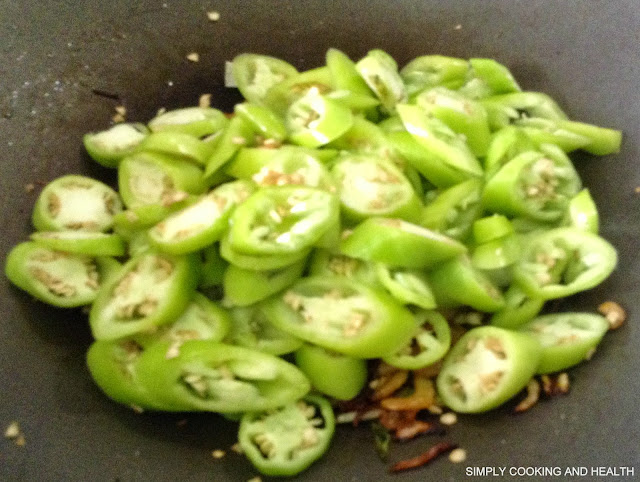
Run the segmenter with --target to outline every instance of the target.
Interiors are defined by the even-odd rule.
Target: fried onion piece
[[[406,397],[394,397],[384,398],[380,403],[383,408],[387,410],[398,411],[408,410],[415,411],[426,409],[436,404],[436,392],[433,380],[423,377],[418,372],[414,372],[413,379],[414,392],[410,395]]]
[[[389,471],[393,473],[421,467],[431,462],[441,455],[451,451],[457,448],[457,444],[453,444],[448,442],[443,442],[436,444],[420,455],[410,459],[403,460],[393,465]]]

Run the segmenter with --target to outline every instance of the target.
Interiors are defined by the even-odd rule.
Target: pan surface
[[[221,2],[186,0],[97,1],[1,0],[0,5],[0,195],[1,257],[31,232],[30,211],[43,184],[62,174],[81,173],[115,182],[114,173],[92,163],[83,152],[81,134],[106,127],[118,102],[126,106],[128,120],[147,121],[159,109],[197,104],[200,93],[212,93],[214,106],[229,110],[239,97],[223,85],[224,61],[249,51],[279,56],[303,70],[323,63],[327,47],[338,47],[355,59],[375,47],[386,49],[401,65],[417,55],[435,53],[463,57],[494,57],[510,67],[525,89],[548,92],[576,119],[625,131],[622,153],[604,158],[574,155],[579,172],[600,208],[602,234],[619,249],[620,265],[608,281],[597,288],[563,302],[559,309],[593,311],[603,300],[616,300],[628,310],[628,322],[622,329],[608,334],[593,360],[572,370],[571,394],[542,403],[517,418],[505,411],[461,418],[445,438],[431,436],[392,446],[390,462],[417,455],[439,440],[454,441],[469,452],[465,463],[454,465],[444,458],[415,472],[392,476],[376,455],[369,427],[340,427],[328,455],[300,476],[299,480],[464,480],[479,467],[503,468],[529,474],[535,467],[586,468],[585,481],[598,478],[592,468],[630,468],[640,476],[640,418],[637,413],[640,390],[640,330],[636,327],[640,314],[640,193],[640,150],[640,3],[635,0],[608,2],[561,0],[546,1],[472,0],[445,2],[435,0],[303,1],[254,0]],[[247,461],[227,449],[235,442],[235,426],[214,415],[138,415],[109,401],[93,386],[83,361],[90,339],[86,318],[79,310],[63,311],[37,303],[2,279],[0,283],[0,428],[18,420],[27,444],[21,448],[6,439],[0,445],[0,480],[103,481],[247,481],[257,474]],[[210,456],[213,449],[228,450],[222,460]],[[206,11],[219,11],[219,22],[208,21]],[[199,52],[201,61],[194,63],[185,58],[189,52]],[[95,91],[119,97],[119,102]]]

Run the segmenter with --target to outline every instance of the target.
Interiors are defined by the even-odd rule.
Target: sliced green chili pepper
[[[477,179],[470,179],[466,181],[451,187],[441,192],[432,200],[426,204],[422,212],[420,224],[425,227],[439,232],[455,239],[464,240],[470,234],[473,223],[481,215],[482,207],[480,202],[482,190],[482,182]]]
[[[87,366],[94,381],[104,394],[116,402],[129,406],[137,410],[144,409],[172,411],[176,408],[168,404],[164,404],[148,393],[138,380],[137,371],[137,364],[144,350],[142,346],[130,339],[109,341],[96,341],[91,344],[86,356]]]
[[[476,244],[480,244],[495,240],[514,233],[514,229],[508,218],[499,214],[492,214],[492,215],[479,219],[474,222],[472,227],[474,240]]]
[[[326,54],[326,64],[331,74],[333,84],[337,90],[347,90],[359,95],[372,97],[373,93],[359,73],[354,62],[344,53],[339,50],[334,48],[329,48]]]
[[[133,152],[147,136],[149,132],[148,128],[144,124],[136,123],[119,123],[103,131],[85,134],[83,138],[84,146],[91,158],[103,166],[112,168],[117,167],[121,159]]]
[[[471,262],[474,268],[487,271],[491,270],[495,270],[511,266],[519,259],[520,245],[515,235],[511,234],[498,239],[491,240],[485,243],[479,244],[475,247],[471,256]]]
[[[177,356],[180,348],[183,343],[190,340],[207,340],[216,342],[221,341],[226,337],[231,328],[231,317],[227,311],[201,293],[195,292],[191,300],[180,316],[173,322],[160,326],[154,332],[135,335],[134,339],[142,346],[147,347],[154,343],[167,341],[171,343],[172,352],[166,356]]]
[[[353,115],[349,109],[330,99],[314,92],[310,92],[292,103],[287,112],[286,121],[290,141],[295,144],[312,148],[327,144],[340,136],[350,128],[353,122]]]
[[[331,172],[338,184],[340,199],[345,216],[353,220],[358,220],[372,216],[392,216],[414,221],[419,217],[421,205],[415,193],[411,184],[399,168],[389,161],[371,155],[361,154],[343,155],[334,165]]]
[[[324,394],[339,400],[350,400],[357,396],[366,384],[368,373],[366,360],[350,357],[315,345],[303,344],[295,353],[295,363],[305,374],[311,383],[312,387]]]
[[[241,448],[250,461],[262,474],[274,476],[293,476],[303,471],[322,456],[328,448],[335,429],[333,409],[327,401],[320,397],[310,395],[299,401],[269,412],[246,413],[241,420],[238,438]]]
[[[332,91],[333,87],[331,74],[328,68],[325,66],[306,71],[291,77],[270,89],[267,94],[264,100],[264,104],[273,110],[276,114],[285,116],[291,105],[301,98],[307,95],[313,96],[320,95],[324,95]]]
[[[483,192],[482,203],[487,210],[513,216],[525,216],[542,221],[554,221],[562,217],[566,211],[570,199],[580,190],[581,181],[571,162],[561,150],[550,145],[542,146],[543,152],[525,152],[515,157],[501,168],[487,183]]]
[[[468,174],[444,163],[438,158],[433,156],[431,151],[418,142],[414,136],[405,130],[400,131],[387,132],[387,137],[395,150],[414,168],[431,183],[436,186],[442,188],[452,186],[461,182],[469,178]]]
[[[508,68],[493,59],[485,58],[471,58],[469,62],[473,71],[474,76],[482,80],[490,89],[492,95],[509,93],[522,91],[520,87]]]
[[[309,264],[309,274],[313,276],[339,276],[358,281],[368,285],[381,288],[375,264],[329,251],[324,249],[315,249]]]
[[[276,270],[262,271],[258,271],[240,268],[234,265],[229,265],[224,274],[223,280],[224,298],[225,304],[229,306],[246,306],[262,300],[280,291],[290,285],[300,277],[306,265],[306,260],[303,259],[290,265]]]
[[[269,90],[275,85],[285,80],[298,74],[297,70],[290,64],[283,60],[265,55],[251,54],[242,54],[235,57],[232,62],[232,69],[233,77],[237,86],[244,98],[251,102],[258,104],[263,104],[264,98]]]
[[[589,313],[557,313],[539,317],[520,327],[518,331],[528,334],[538,340],[542,347],[542,355],[537,370],[537,374],[543,374],[561,371],[571,367],[589,358],[609,328],[609,323],[603,316]]]
[[[277,142],[281,142],[287,137],[287,133],[285,125],[282,119],[269,109],[261,105],[248,103],[244,103],[235,105],[234,112],[245,120],[249,124],[255,132],[267,139],[271,139]]]
[[[280,186],[260,189],[235,209],[232,216],[229,234],[231,245],[235,251],[256,255],[292,254],[309,248],[320,239],[338,216],[338,202],[334,196],[324,191],[305,187],[291,186]]]
[[[152,132],[164,131],[181,132],[191,135],[198,138],[204,137],[220,131],[228,122],[223,113],[217,109],[201,107],[188,107],[168,111],[158,115],[149,121],[148,126]]]
[[[204,175],[211,185],[213,180],[218,172],[225,172],[219,170],[232,159],[241,147],[246,146],[251,146],[255,138],[255,132],[251,124],[242,117],[235,115],[222,132],[213,152],[207,162]]]
[[[125,244],[122,238],[116,234],[109,234],[98,232],[70,231],[52,231],[50,232],[38,232],[31,234],[30,239],[40,245],[55,250],[70,253],[96,257],[99,256],[124,256],[126,249]]]
[[[586,137],[590,141],[587,145],[580,147],[585,151],[597,155],[605,155],[618,153],[620,149],[622,138],[622,132],[618,130],[604,128],[580,122],[565,120],[557,120],[558,128],[567,130],[581,136]]]
[[[149,241],[159,250],[172,254],[183,254],[197,251],[219,240],[223,233],[228,228],[228,218],[235,207],[249,197],[254,190],[254,186],[248,181],[239,180],[221,185],[189,206],[168,216],[149,230]]]
[[[182,132],[169,130],[155,132],[146,137],[139,145],[138,150],[149,151],[159,153],[174,158],[190,161],[202,166],[206,165],[207,161],[213,152],[214,146],[210,143],[205,142],[190,134]]]
[[[305,185],[322,189],[331,192],[336,192],[335,183],[326,168],[318,159],[313,151],[309,149],[292,149],[279,149],[274,156],[266,162],[252,175],[251,179],[259,186]]]
[[[451,344],[451,331],[447,321],[439,312],[432,311],[420,310],[414,315],[418,326],[415,334],[408,344],[392,356],[388,356],[384,358],[385,363],[395,367],[407,370],[417,370],[433,364],[445,356],[449,349]]]
[[[173,159],[159,154],[146,152],[140,152],[122,159],[118,171],[118,182],[120,194],[125,205],[129,208],[136,208],[147,205],[156,205],[160,207],[167,207],[184,200],[191,194],[201,194],[206,188],[201,170],[192,163],[182,160]]]
[[[105,231],[111,228],[113,224],[113,217],[123,209],[118,193],[103,183],[87,177],[75,175],[66,175],[58,178],[47,184],[40,194],[35,204],[32,216],[33,226],[40,231],[60,231],[69,230],[92,231]]]
[[[537,149],[537,145],[524,133],[523,129],[513,126],[508,126],[499,130],[492,135],[484,161],[485,175],[486,179],[490,178],[504,165],[519,154]]]
[[[34,242],[23,242],[12,248],[6,257],[5,272],[8,279],[16,286],[25,291],[39,300],[54,306],[70,308],[87,305],[93,302],[101,285],[117,266],[110,262],[110,258],[97,258],[76,254],[72,254],[54,250],[40,245]]]
[[[259,304],[243,307],[235,307],[230,310],[233,321],[227,341],[230,343],[262,352],[278,356],[294,352],[302,346],[302,340],[274,326],[264,314]]]
[[[388,112],[394,112],[396,104],[407,102],[407,94],[404,83],[398,72],[398,66],[394,59],[385,52],[379,49],[375,49],[368,52],[366,56],[357,62],[356,69],[369,87],[380,100],[384,109]]]
[[[102,286],[90,311],[89,320],[94,337],[99,340],[110,340],[136,334],[170,322],[176,319],[188,305],[199,279],[199,262],[195,256],[185,257],[176,257],[149,251],[145,251],[131,259],[124,265],[115,278]]]
[[[431,87],[442,85],[450,89],[456,89],[460,87],[464,84],[469,68],[469,64],[466,60],[438,55],[426,55],[414,59],[401,69],[400,73],[407,87],[407,92],[411,95]]]
[[[571,228],[559,228],[541,233],[524,246],[520,261],[515,267],[514,278],[529,296],[545,299],[552,299],[569,296],[596,286],[609,276],[617,264],[617,254],[615,248],[604,239],[594,234]]]
[[[150,394],[162,403],[178,407],[186,411],[209,411],[225,413],[249,412],[274,409],[297,400],[309,391],[310,385],[304,374],[295,366],[275,356],[241,347],[203,340],[191,340],[183,343],[177,356],[167,359],[167,353],[171,348],[169,343],[157,343],[145,350],[138,363],[137,371],[140,382]]]
[[[560,128],[558,124],[559,121],[555,120],[534,117],[530,118],[525,117],[514,121],[514,125],[530,139],[535,145],[549,144],[553,144],[557,146],[567,153],[584,147],[588,145],[590,141],[587,137],[576,133],[564,128]]]
[[[407,342],[413,332],[415,325],[412,314],[399,305],[390,296],[355,281],[337,277],[314,277],[300,280],[281,295],[264,302],[263,309],[265,314],[274,325],[283,330],[308,342],[348,355],[361,358],[374,358],[394,352]]]
[[[203,249],[202,253],[203,261],[201,272],[201,277],[199,285],[199,288],[208,288],[222,285],[223,281],[223,277],[229,263],[221,257],[218,243],[216,243]]]
[[[528,295],[516,284],[512,284],[504,294],[505,306],[493,314],[489,322],[492,325],[504,328],[511,329],[516,328],[530,321],[538,315],[544,304],[544,300],[540,298],[533,298]]]
[[[480,100],[487,110],[489,118],[489,123],[492,129],[496,130],[506,126],[520,119],[535,117],[554,120],[566,120],[567,116],[551,97],[543,93],[537,92],[517,92],[494,96]]]
[[[496,407],[511,398],[524,388],[535,372],[541,356],[541,349],[537,340],[527,334],[514,332],[495,327],[484,326],[472,329],[463,336],[447,354],[436,382],[438,393],[445,405],[458,412],[465,413],[484,412]]]
[[[406,129],[431,155],[447,166],[463,172],[468,176],[480,177],[483,173],[481,166],[465,142],[460,138],[445,124],[437,119],[427,117],[420,107],[412,105],[402,104],[396,107]]]
[[[384,218],[369,218],[356,227],[353,231],[341,244],[341,252],[351,257],[385,263],[393,267],[405,267],[417,269],[430,267],[445,260],[452,258],[466,251],[466,247],[453,239],[422,227],[398,219]]]
[[[598,235],[599,229],[599,217],[596,205],[588,189],[583,189],[570,200],[567,213],[567,221],[569,226],[575,228],[593,233]]]
[[[462,256],[445,262],[434,268],[429,274],[429,280],[439,306],[449,306],[466,305],[480,311],[489,312],[494,312],[504,307],[504,300],[501,293],[487,277],[473,267],[467,256]]]
[[[467,143],[472,152],[477,156],[482,157],[486,154],[489,145],[490,135],[487,113],[482,105],[454,91],[441,87],[437,87],[424,91],[416,97],[416,104],[422,108],[427,114],[440,120],[456,133],[464,135]]]
[[[235,250],[232,246],[227,233],[220,241],[220,253],[221,257],[230,263],[241,268],[259,271],[279,269],[292,264],[305,258],[309,255],[311,249],[305,249],[297,252],[269,255],[263,255],[249,254]]]
[[[394,269],[384,264],[378,264],[376,270],[380,284],[397,300],[402,304],[410,304],[418,306],[425,309],[432,309],[436,307],[435,297],[430,287],[427,275],[423,272],[417,270],[398,268]]]

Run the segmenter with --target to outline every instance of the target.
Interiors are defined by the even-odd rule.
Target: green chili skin
[[[359,358],[375,358],[394,352],[406,343],[413,333],[415,323],[410,312],[401,306],[389,295],[357,282],[338,277],[313,277],[300,280],[283,293],[264,302],[263,311],[270,321],[278,328],[306,341],[343,354]]]
[[[223,277],[229,263],[220,255],[219,243],[215,243],[201,250],[203,260],[202,264],[200,281],[198,287],[203,289],[210,288],[214,286],[221,286],[223,282]]]
[[[504,94],[522,91],[514,77],[507,67],[493,59],[485,58],[470,58],[469,63],[475,77],[481,79],[489,88],[493,95]]]
[[[421,204],[411,184],[402,171],[391,162],[380,158],[364,154],[357,155],[345,155],[338,159],[330,172],[336,180],[343,214],[349,220],[357,221],[373,216],[381,216],[398,217],[412,221],[416,221],[420,217]]]
[[[581,182],[569,159],[557,149],[547,145],[543,152],[526,152],[517,156],[502,167],[486,184],[482,197],[484,209],[510,216],[524,216],[541,221],[556,221],[564,215],[570,199],[580,190]]]
[[[58,178],[47,184],[38,197],[34,206],[32,217],[32,225],[39,231],[59,231],[68,230],[91,231],[108,231],[113,225],[113,217],[122,210],[122,202],[118,194],[108,186],[94,179],[77,175],[67,175]]]
[[[256,469],[266,476],[293,476],[305,470],[327,451],[335,429],[335,421],[332,406],[324,399],[316,395],[309,395],[300,401],[288,404],[278,409],[267,412],[247,413],[241,419],[238,437],[241,448]]]
[[[597,235],[599,231],[599,216],[596,205],[590,194],[589,190],[585,188],[573,197],[569,202],[566,219],[565,222],[571,227],[590,232]]]
[[[457,58],[438,55],[428,55],[418,57],[414,59],[401,69],[400,73],[407,87],[409,95],[411,95],[429,88],[441,85],[451,89],[456,89],[460,87],[464,84],[469,68],[469,63],[465,60]]]
[[[489,321],[491,325],[509,329],[514,329],[530,321],[537,316],[542,309],[545,301],[540,298],[533,298],[528,295],[516,284],[512,284],[504,294],[505,306],[493,314]]]
[[[428,278],[425,272],[419,270],[403,269],[393,269],[383,264],[379,263],[376,267],[379,283],[400,303],[406,305],[415,305],[425,309],[432,309],[436,307],[435,297],[430,287]]]
[[[439,232],[454,239],[463,240],[469,237],[474,222],[480,215],[482,211],[481,201],[482,183],[479,179],[470,179],[442,191],[433,199],[425,205],[421,215],[420,226]]]
[[[200,194],[206,190],[206,185],[200,168],[187,161],[169,158],[160,154],[147,152],[139,152],[123,159],[118,169],[118,180],[119,192],[126,207],[132,209],[150,205],[168,208],[174,204],[185,200],[189,194]]]
[[[556,313],[539,317],[518,328],[520,332],[528,334],[538,340],[542,347],[541,359],[537,369],[537,374],[543,374],[561,371],[571,367],[589,358],[609,328],[609,323],[603,316],[589,313]]]
[[[194,256],[177,257],[158,253],[150,250],[143,252],[129,260],[120,270],[117,276],[101,287],[91,308],[89,321],[94,338],[98,340],[111,340],[133,335],[173,321],[183,312],[190,300],[199,280],[200,261]]]
[[[489,127],[487,114],[484,107],[478,102],[472,100],[467,97],[456,92],[442,87],[437,87],[424,91],[416,97],[416,104],[422,108],[428,115],[439,119],[455,132],[465,136],[467,144],[474,154],[479,157],[484,157],[488,148],[491,133]]]
[[[88,133],[83,136],[83,143],[90,157],[95,161],[105,167],[112,168],[117,167],[121,159],[134,152],[149,134],[149,130],[145,125],[138,123],[119,123],[105,130],[98,132]]]
[[[94,341],[89,348],[86,357],[87,366],[93,380],[103,393],[116,402],[129,406],[137,410],[151,410],[172,411],[176,409],[171,405],[161,402],[147,392],[138,380],[137,371],[137,365],[144,348],[131,339],[110,341]]]
[[[109,234],[98,232],[70,231],[51,231],[49,232],[37,232],[31,234],[30,239],[40,245],[54,250],[94,257],[105,256],[123,256],[126,251],[125,241],[117,234]]]
[[[247,306],[267,298],[285,288],[301,277],[306,265],[306,260],[303,259],[290,265],[276,270],[258,271],[240,268],[231,264],[227,268],[223,277],[224,303],[228,306]]]
[[[355,258],[385,263],[392,267],[429,268],[443,261],[457,256],[468,250],[464,245],[453,239],[422,227],[395,218],[369,218],[360,224],[343,240],[340,249],[343,254]]]
[[[217,342],[221,341],[230,333],[232,322],[231,317],[227,310],[201,293],[195,292],[187,306],[177,318],[170,323],[159,326],[153,332],[137,334],[132,337],[137,343],[146,348],[156,343],[169,342],[172,350],[170,354],[172,356],[177,354],[181,345],[185,342],[191,340],[207,340]]]
[[[295,353],[295,363],[307,376],[313,388],[326,395],[339,400],[350,400],[357,396],[366,384],[368,374],[366,360],[351,357],[331,351],[321,347],[309,344],[303,344]]]
[[[374,287],[383,288],[379,280],[376,264],[351,257],[325,249],[315,249],[310,258],[308,269],[310,276],[339,276],[358,281]]]
[[[219,240],[228,227],[228,219],[235,207],[249,197],[255,189],[251,182],[240,180],[223,184],[180,211],[173,212],[149,230],[149,240],[154,247],[163,252],[176,255],[194,252],[204,248]]]
[[[428,366],[440,360],[448,351],[451,345],[451,331],[448,322],[442,315],[435,311],[420,310],[415,315],[417,326],[415,335],[408,344],[392,356],[388,356],[383,359],[385,363],[398,368],[408,370],[417,370]],[[413,351],[416,344],[419,348],[418,353],[414,354]]]
[[[283,141],[287,136],[286,127],[282,119],[266,107],[257,104],[245,103],[235,105],[234,111],[237,115],[243,118],[247,123],[251,125],[253,131],[267,139],[271,139],[277,142]]]
[[[235,82],[243,97],[249,101],[260,105],[264,105],[264,99],[267,93],[272,87],[285,80],[298,74],[298,71],[290,64],[283,60],[270,56],[247,53],[236,56],[232,62],[232,71]]]
[[[286,121],[288,135],[291,142],[304,147],[313,148],[325,145],[344,134],[353,125],[353,115],[350,109],[327,97],[314,92],[310,92],[292,103],[287,110]]]
[[[11,249],[7,256],[5,264],[5,275],[16,286],[41,301],[54,306],[68,308],[83,306],[92,303],[98,294],[101,284],[110,277],[114,270],[118,270],[118,262],[114,265],[109,258],[95,258],[84,255],[68,253],[44,247],[33,241],[20,243]]]
[[[273,409],[295,401],[304,396],[311,388],[304,374],[295,366],[278,357],[242,347],[204,340],[190,340],[182,344],[176,357],[167,358],[169,343],[157,343],[145,350],[138,363],[138,374],[140,382],[149,393],[162,403],[177,407],[182,411],[207,411],[225,413],[250,412]]]
[[[321,190],[298,186],[280,186],[260,189],[237,207],[232,216],[229,233],[229,240],[234,250],[251,255],[266,255],[295,254],[312,247],[334,223],[338,216],[338,202],[334,195]]]
[[[407,98],[406,88],[400,75],[395,60],[384,51],[377,49],[368,52],[367,55],[356,63],[356,68],[360,75],[378,98],[386,112],[393,112],[397,104],[406,102]]]
[[[597,235],[572,228],[557,228],[542,233],[534,237],[524,246],[520,260],[514,269],[514,279],[529,296],[547,300],[565,297],[594,287],[606,279],[613,271],[617,264],[617,252],[611,244]]]
[[[233,322],[229,333],[225,341],[230,344],[236,345],[266,353],[279,356],[294,352],[302,346],[302,340],[276,327],[263,312],[261,302],[248,306],[241,306],[229,308]]]
[[[188,107],[169,111],[158,115],[149,121],[148,126],[152,132],[168,131],[185,133],[197,138],[201,138],[218,132],[225,127],[228,121],[222,112],[214,108],[196,107]]]
[[[489,312],[494,312],[504,307],[504,299],[500,291],[491,283],[487,277],[473,267],[467,256],[460,257],[444,262],[430,271],[429,276],[430,284],[434,292],[438,306],[449,306],[466,305],[480,311]]]
[[[373,97],[373,93],[364,80],[357,71],[356,65],[346,54],[335,48],[329,48],[326,54],[326,64],[330,72],[332,78],[333,84],[337,90],[344,89],[360,95]]]
[[[541,348],[539,342],[529,335],[490,326],[484,326],[471,329],[458,341],[445,357],[442,368],[436,380],[437,392],[444,404],[459,413],[477,413],[491,410],[511,398],[523,389],[534,374],[541,356]]]
[[[420,107],[406,104],[397,105],[398,112],[406,129],[430,154],[441,162],[452,168],[462,171],[469,177],[481,177],[483,173],[480,163],[463,140],[457,137],[455,133],[445,124],[437,119],[427,117]]]
[[[230,243],[228,233],[220,241],[220,254],[222,258],[232,264],[241,268],[258,271],[272,270],[284,267],[295,263],[307,257],[312,249],[307,249],[296,252],[270,255],[250,254],[235,250]]]
[[[194,136],[188,133],[171,131],[156,131],[147,137],[138,145],[138,150],[143,151],[147,151],[159,153],[167,156],[189,161],[204,167],[215,146],[210,143],[205,142]]]

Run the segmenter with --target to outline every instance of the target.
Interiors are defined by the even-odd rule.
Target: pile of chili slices
[[[54,180],[41,191],[33,212],[34,234],[8,254],[5,273],[14,284],[44,302],[61,307],[89,306],[89,323],[95,340],[87,354],[88,367],[97,385],[111,399],[139,410],[220,412],[239,422],[239,444],[248,458],[264,475],[294,475],[306,469],[329,448],[338,407],[341,421],[378,418],[375,426],[382,447],[391,437],[406,439],[438,429],[422,415],[446,413],[442,423],[453,423],[456,413],[484,412],[505,403],[527,387],[526,405],[536,398],[536,375],[557,382],[557,374],[590,357],[610,325],[605,317],[594,313],[540,314],[545,302],[589,289],[606,279],[616,266],[616,250],[598,234],[597,208],[566,153],[579,149],[599,156],[619,151],[621,132],[569,120],[560,107],[545,93],[522,91],[506,67],[488,58],[460,59],[434,55],[418,57],[402,68],[384,51],[374,50],[355,63],[339,50],[330,49],[323,67],[301,72],[283,60],[257,54],[240,54],[231,64],[232,77],[246,100],[230,116],[210,107],[190,107],[161,113],[146,124],[123,122],[83,138],[88,154],[98,163],[118,170],[118,192],[95,179],[71,174]],[[455,447],[441,443],[420,458],[395,465],[393,471],[411,468]]]

